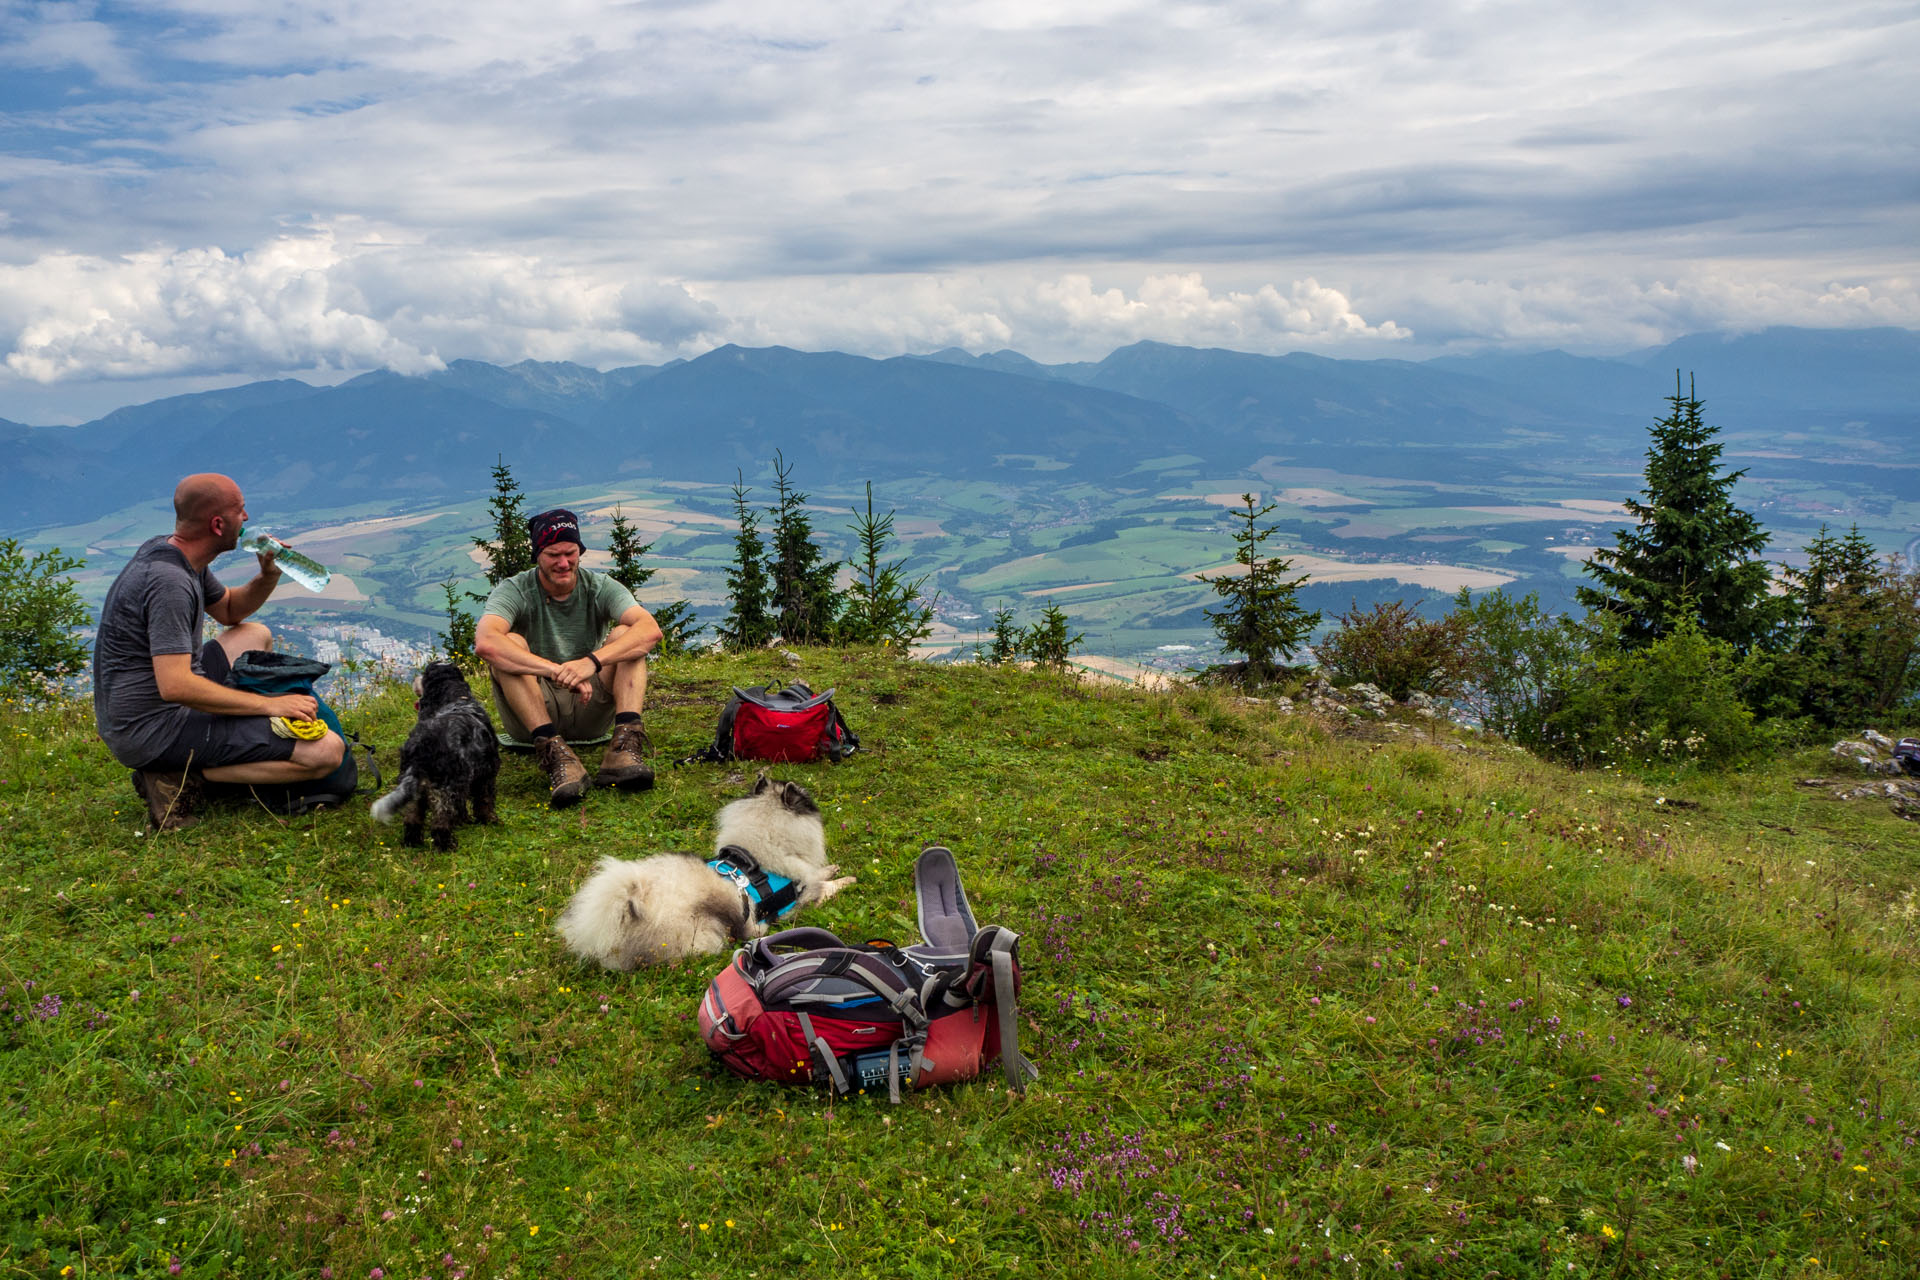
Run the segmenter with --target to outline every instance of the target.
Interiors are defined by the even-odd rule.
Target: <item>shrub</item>
[[[1543,613],[1536,592],[1517,599],[1497,589],[1474,602],[1464,587],[1456,598],[1453,616],[1462,623],[1467,662],[1459,699],[1486,729],[1532,749],[1542,746],[1544,719],[1562,700],[1588,646],[1589,636],[1571,617]]]
[[[1362,613],[1356,606],[1338,618],[1339,628],[1316,648],[1318,659],[1337,684],[1371,683],[1398,702],[1416,690],[1439,696],[1451,696],[1459,687],[1469,667],[1465,620],[1455,613],[1437,622],[1423,619],[1405,602],[1380,602]]]
[[[90,614],[68,575],[85,562],[63,554],[58,547],[30,557],[13,538],[0,540],[0,695],[25,701],[38,701],[87,668],[91,654],[86,642],[72,633],[90,622]]]
[[[1666,633],[1646,648],[1624,649],[1613,636],[1592,648],[1567,685],[1561,702],[1546,715],[1542,736],[1550,752],[1578,765],[1612,764],[1635,769],[1689,763],[1711,768],[1730,766],[1763,753],[1775,746],[1776,733],[1745,706],[1741,687],[1752,678],[1751,663],[1760,659],[1742,659],[1731,643],[1706,634],[1691,613],[1681,610],[1671,616]]]

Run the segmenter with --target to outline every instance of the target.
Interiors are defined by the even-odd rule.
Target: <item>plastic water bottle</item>
[[[238,549],[259,554],[271,554],[282,570],[296,582],[314,592],[323,591],[331,579],[330,570],[312,558],[288,546],[261,529],[243,528]]]

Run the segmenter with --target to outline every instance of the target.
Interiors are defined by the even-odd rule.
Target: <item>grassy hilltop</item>
[[[871,652],[809,651],[797,671],[762,656],[678,660],[657,671],[648,725],[662,762],[700,747],[729,685],[797,674],[840,697],[866,748],[843,767],[778,767],[815,791],[833,852],[860,884],[805,919],[853,938],[913,939],[910,865],[926,841],[955,849],[978,915],[1024,935],[1023,1045],[1043,1075],[1023,1099],[989,1078],[889,1104],[737,1082],[712,1066],[692,1017],[717,958],[629,976],[582,970],[562,952],[549,925],[598,855],[706,847],[712,812],[747,776],[725,766],[664,767],[656,791],[550,813],[530,762],[508,760],[499,827],[462,829],[456,854],[402,848],[365,808],[289,820],[238,810],[159,838],[80,707],[0,716],[0,1274],[363,1277],[626,1276],[1912,1276],[1920,1267],[1917,833],[1878,805],[1795,784],[1830,767],[1818,754],[1741,775],[1648,782],[1565,770],[1442,730],[1339,729],[1203,690],[1153,694],[1014,670],[898,664]],[[345,716],[392,762],[413,716],[407,692],[391,686]]]

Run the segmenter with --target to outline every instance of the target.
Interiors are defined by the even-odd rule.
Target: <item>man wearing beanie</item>
[[[592,784],[640,791],[654,784],[641,717],[647,679],[647,655],[663,638],[657,622],[619,581],[579,566],[584,547],[574,512],[555,508],[528,520],[536,568],[503,580],[491,590],[476,628],[475,653],[491,668],[495,703],[508,736],[532,746],[550,781],[550,805],[559,809],[580,800],[589,786],[587,770],[567,743],[612,736]]]

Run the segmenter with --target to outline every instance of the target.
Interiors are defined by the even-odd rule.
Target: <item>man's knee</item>
[[[339,734],[330,731],[321,738],[311,741],[303,741],[296,744],[292,758],[295,763],[310,771],[312,777],[323,777],[332,772],[340,766],[345,756],[346,744]]]
[[[272,646],[272,632],[264,623],[248,620],[224,629],[218,635],[217,642],[231,659],[237,659],[240,654],[250,650],[270,650]]]

